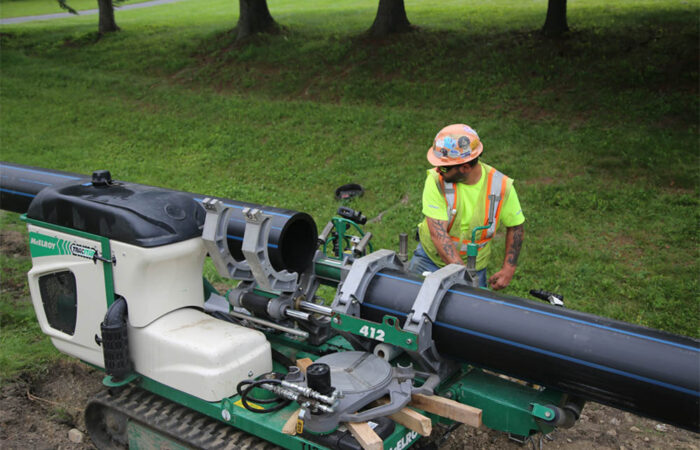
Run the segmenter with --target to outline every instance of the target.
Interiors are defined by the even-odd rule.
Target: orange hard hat
[[[483,145],[476,131],[467,125],[463,124],[453,124],[447,126],[438,132],[434,140],[433,144],[428,151],[427,156],[428,161],[434,166],[447,166],[463,164],[476,158],[483,152]]]

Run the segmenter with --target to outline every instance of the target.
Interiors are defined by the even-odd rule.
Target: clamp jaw
[[[296,289],[298,280],[298,273],[291,273],[286,270],[276,271],[270,261],[267,248],[270,230],[270,217],[260,210],[247,208],[243,210],[246,221],[242,250],[245,259],[241,261],[235,260],[228,249],[226,232],[231,212],[230,208],[217,199],[206,198],[202,203],[206,211],[206,215],[202,237],[206,248],[219,274],[223,277],[245,281],[255,281],[263,289],[268,291],[291,292]]]
[[[439,355],[432,337],[432,327],[445,294],[455,285],[473,286],[473,277],[465,266],[455,264],[447,266],[431,274],[425,279],[401,330],[392,330],[396,325],[395,321],[387,322],[386,317],[383,324],[373,324],[381,332],[375,333],[361,331],[368,328],[359,317],[361,304],[365,296],[368,285],[378,272],[386,268],[400,270],[404,266],[394,251],[380,250],[354,261],[332,304],[334,325],[356,348],[369,349],[364,337],[384,342],[390,333],[399,336],[402,342],[396,346],[401,348],[425,369],[435,374],[435,380],[444,380],[456,369],[455,365],[444,359]],[[344,332],[353,328],[359,329],[350,333]],[[354,322],[361,322],[353,327]]]
[[[334,311],[341,313],[359,317],[360,313],[360,305],[364,296],[369,283],[378,271],[388,268],[402,270],[403,266],[395,252],[386,249],[382,249],[358,259],[354,261],[351,268],[341,286],[339,286],[337,294],[331,306]]]
[[[439,308],[446,293],[455,285],[472,285],[472,278],[465,266],[457,264],[450,264],[428,275],[421,287],[411,310],[408,315],[403,327],[404,331],[414,332],[417,336],[418,349],[414,351],[406,350],[412,358],[419,361],[423,367],[430,370],[443,379],[455,370],[454,364],[440,357],[432,337],[432,326],[436,319]]]

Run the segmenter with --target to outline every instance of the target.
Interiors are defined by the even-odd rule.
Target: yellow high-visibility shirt
[[[486,183],[487,175],[491,167],[481,162],[482,176],[476,184],[472,185],[461,183],[456,183],[457,199],[455,219],[449,234],[461,240],[467,239],[471,240],[472,229],[476,226],[483,225],[486,218],[484,210],[486,199]],[[428,169],[423,193],[422,210],[424,216],[437,220],[448,221],[446,200],[436,181],[435,168]],[[501,209],[498,226],[513,227],[522,224],[525,220],[515,189],[509,181]],[[445,264],[438,253],[430,234],[425,218],[419,225],[419,235],[421,243],[426,253],[435,264],[442,268]],[[480,270],[487,267],[492,246],[490,241],[478,251],[476,269]],[[467,257],[463,254],[462,258],[466,262]],[[477,232],[477,241],[481,233]],[[457,242],[458,251],[461,244]]]

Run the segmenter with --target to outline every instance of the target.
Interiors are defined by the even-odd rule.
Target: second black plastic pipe
[[[455,287],[447,292],[440,306],[433,328],[433,338],[440,354],[599,402],[698,432],[700,377],[700,344],[698,340],[537,302],[466,287]],[[381,324],[383,315],[394,315],[403,323],[414,302],[423,280],[396,270],[382,270],[370,281],[361,307],[361,317]]]

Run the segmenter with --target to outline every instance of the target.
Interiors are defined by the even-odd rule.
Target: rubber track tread
[[[102,391],[90,400],[90,404],[97,403],[101,408],[115,411],[173,441],[194,449],[219,450],[273,450],[281,448],[262,439],[159,396],[135,387],[129,387],[119,392],[112,394],[108,391]]]

